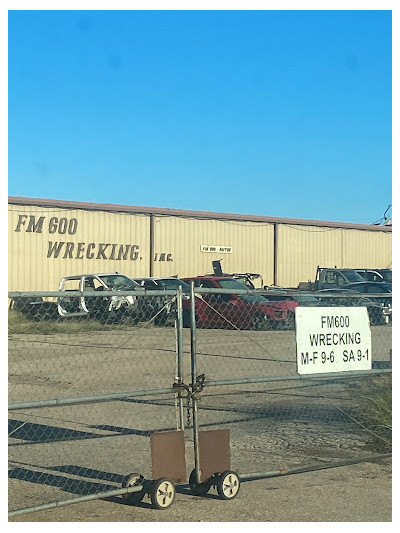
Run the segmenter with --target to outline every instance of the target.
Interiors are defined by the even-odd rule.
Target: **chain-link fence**
[[[94,498],[105,494],[121,496],[124,477],[131,472],[139,472],[147,478],[151,478],[150,436],[155,432],[188,429],[194,421],[193,410],[197,410],[198,422],[194,432],[185,431],[188,475],[193,466],[193,448],[197,430],[230,429],[231,466],[242,478],[281,474],[303,468],[316,468],[349,460],[361,460],[391,453],[391,384],[390,361],[391,339],[391,302],[384,298],[329,294],[320,295],[263,291],[195,288],[191,298],[179,291],[99,291],[93,290],[49,293],[9,293],[9,500],[10,514],[42,508],[55,502]],[[368,371],[332,373],[304,376],[297,373],[295,318],[296,309],[303,306],[318,307],[366,307],[371,327],[372,368]]]
[[[177,308],[176,293],[169,291],[147,294],[102,292],[101,296],[93,292],[82,294],[73,290],[67,297],[65,293],[10,294],[9,308],[9,492],[10,510],[42,506],[50,502],[105,493],[119,489],[125,475],[134,470],[151,477],[149,437],[154,431],[176,430],[180,426],[179,403],[172,388],[179,375],[178,339],[175,321]]]
[[[364,459],[391,452],[391,298],[383,296],[368,297],[340,292],[318,294],[274,291],[256,291],[233,295],[227,291],[199,288],[196,306],[196,338],[197,372],[205,376],[204,387],[198,406],[200,430],[230,428],[232,467],[244,478],[285,473],[304,468],[319,468],[324,465]],[[339,316],[352,307],[366,307],[370,324],[372,360],[371,369],[363,372],[329,372],[313,375],[299,375],[297,371],[295,315],[297,309],[303,306],[328,310],[327,315]],[[348,350],[348,357],[361,357],[356,343],[353,354]]]

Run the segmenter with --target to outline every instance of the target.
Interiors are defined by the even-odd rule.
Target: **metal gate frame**
[[[254,378],[226,379],[222,380],[209,380],[204,374],[197,376],[196,328],[195,309],[195,294],[209,293],[211,289],[195,289],[193,280],[191,286],[190,298],[191,302],[190,313],[191,345],[191,394],[193,421],[194,461],[195,482],[199,485],[201,476],[199,454],[199,427],[198,403],[200,393],[208,387],[227,386],[262,383],[294,381],[317,381],[334,379],[345,380],[373,375],[392,374],[392,369],[374,369],[362,371],[332,372],[322,375],[303,375],[299,374],[291,376],[265,376]],[[326,469],[355,464],[374,461],[379,459],[391,457],[393,453],[384,453],[366,457],[341,461],[335,461],[331,463],[317,464],[289,469],[240,473],[240,480],[254,480]],[[218,289],[215,293],[227,293],[228,289]]]
[[[68,398],[55,398],[48,400],[9,403],[8,410],[12,411],[21,409],[105,402],[121,399],[173,394],[178,405],[179,419],[177,426],[180,431],[185,431],[184,408],[184,397],[187,401],[187,406],[191,406],[192,416],[194,455],[194,480],[196,484],[200,484],[201,475],[200,468],[199,437],[200,426],[198,408],[198,402],[202,391],[208,387],[226,386],[287,381],[304,381],[329,379],[333,378],[343,380],[366,376],[391,373],[391,369],[374,369],[366,371],[351,371],[344,374],[339,372],[322,375],[263,376],[255,378],[248,378],[213,380],[197,373],[196,327],[195,312],[195,293],[210,292],[206,290],[195,290],[191,281],[190,303],[190,359],[191,366],[190,385],[185,384],[185,377],[183,371],[183,300],[182,287],[178,287],[176,292],[177,312],[175,324],[176,336],[176,374],[174,383],[170,388],[154,389],[143,391],[135,391]],[[240,480],[252,480],[287,475],[348,465],[377,460],[382,458],[391,457],[392,453],[387,453],[363,458],[329,463],[323,465],[319,464],[291,469],[240,473]],[[144,485],[138,485],[117,489],[20,509],[8,513],[9,518],[32,512],[61,507],[72,504],[142,491]],[[172,294],[172,291],[164,291],[163,294]]]
[[[174,382],[170,388],[166,388],[130,391],[126,392],[64,398],[56,398],[44,400],[8,403],[8,411],[14,411],[26,409],[72,405],[78,405],[105,402],[130,398],[137,398],[162,395],[173,395],[178,405],[179,417],[177,423],[178,429],[184,430],[184,412],[182,391],[188,388],[184,385],[183,366],[183,336],[182,287],[178,286],[176,292],[172,291],[143,291],[144,295],[148,294],[152,296],[165,295],[175,295],[177,303],[177,313],[175,322],[176,338],[176,374]],[[121,488],[72,498],[44,504],[23,508],[8,512],[9,518],[38,511],[46,510],[78,503],[115,496],[122,496],[143,490],[143,485],[138,485]],[[31,291],[27,293],[13,292],[8,295],[10,299],[19,296],[32,295]],[[50,297],[56,297],[64,294],[57,292],[40,293]],[[132,293],[125,291],[120,291],[123,295]]]

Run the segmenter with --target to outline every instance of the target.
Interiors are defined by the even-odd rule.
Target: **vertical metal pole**
[[[192,388],[192,393],[194,390],[196,381],[197,373],[196,350],[196,321],[195,304],[194,283],[192,280],[191,285],[190,297],[191,307],[191,366]],[[194,456],[195,468],[195,481],[198,485],[200,482],[200,472],[199,449],[198,426],[198,422],[197,401],[192,395],[192,405],[193,427]]]
[[[274,222],[274,241],[273,262],[274,262],[273,267],[274,271],[273,272],[273,282],[274,286],[278,286],[278,224]]]
[[[154,239],[154,215],[150,213],[150,238],[149,247],[150,251],[149,266],[149,276],[152,277],[154,276],[154,256],[155,252]]]
[[[178,286],[177,291],[176,297],[177,301],[177,319],[176,323],[177,333],[177,358],[176,379],[177,383],[182,384],[183,382],[183,321],[182,298],[182,286]],[[178,398],[179,416],[179,420],[180,430],[184,431],[184,418],[183,403],[183,399],[179,394]]]

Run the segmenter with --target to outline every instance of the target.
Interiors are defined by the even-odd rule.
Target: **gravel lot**
[[[120,487],[122,477],[136,470],[151,479],[149,436],[153,431],[176,430],[177,410],[173,398],[158,395],[147,398],[118,400],[111,402],[9,411],[9,509],[13,510]],[[260,385],[208,388],[203,392],[199,410],[200,429],[231,429],[231,466],[241,474],[311,465],[328,466],[331,462],[366,458],[388,449],[371,448],[371,435],[352,420],[354,405],[359,396],[359,383],[322,380],[318,383],[282,381]],[[138,507],[126,506],[120,498],[93,501],[14,517],[11,521],[328,521],[391,521],[391,489],[390,462],[380,463],[371,462],[269,479],[244,482],[238,497],[232,502],[221,502],[213,491],[204,499],[192,496],[185,485],[179,485],[176,502],[165,512],[150,509],[147,499]],[[176,373],[175,332],[173,328],[129,328],[85,334],[12,335],[9,342],[9,400],[13,402],[171,387]],[[198,372],[213,380],[263,376],[296,376],[294,332],[251,332],[219,330],[197,330]],[[388,361],[391,343],[391,326],[372,327],[374,363]],[[193,467],[192,430],[185,431],[187,475]],[[189,383],[190,332],[184,330],[184,371]],[[330,495],[321,500],[321,491]]]
[[[186,486],[179,486],[175,501],[169,509],[160,511],[151,508],[146,498],[139,506],[127,506],[119,497],[76,504],[66,507],[32,513],[9,519],[13,522],[388,522],[392,521],[391,464],[386,461],[379,463],[367,463],[276,478],[243,482],[237,497],[231,501],[220,501],[212,491],[204,498],[192,496]]]

